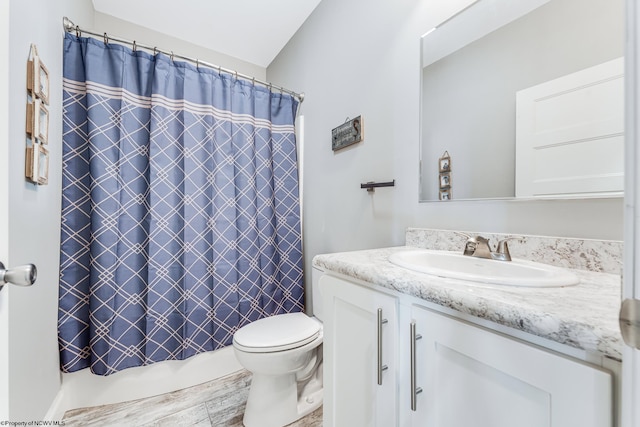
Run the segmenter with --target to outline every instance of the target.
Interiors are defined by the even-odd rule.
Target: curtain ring
[[[170,58],[173,63],[174,61],[174,53],[172,50],[171,53]]]
[[[81,33],[80,28],[77,24],[75,29],[76,31],[76,35],[77,37],[81,37]]]
[[[222,66],[218,65],[218,72],[220,76],[222,74],[221,67]]]
[[[135,39],[133,42],[133,52],[136,52],[137,50],[137,45]]]
[[[198,71],[199,69],[199,60],[200,59],[196,58],[196,67]]]
[[[104,43],[107,44],[109,43],[109,39],[107,34],[105,31],[103,38],[104,36]]]
[[[153,50],[153,55],[156,56],[157,54],[157,47],[154,47]]]

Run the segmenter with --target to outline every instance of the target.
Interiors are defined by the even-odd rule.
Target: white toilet
[[[240,364],[253,375],[243,421],[245,427],[283,427],[312,412],[322,405],[322,349],[323,333],[321,319],[321,300],[317,284],[318,279],[322,272],[314,269],[312,276],[312,302],[314,317],[310,317],[303,313],[292,313],[277,315],[255,321],[242,327],[234,334],[233,345],[235,354]]]

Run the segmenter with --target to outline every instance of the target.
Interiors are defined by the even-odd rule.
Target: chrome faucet
[[[520,236],[510,236],[499,241],[495,252],[492,250],[488,239],[481,236],[477,236],[473,237],[463,233],[459,233],[467,238],[464,249],[463,255],[481,258],[503,261],[512,261],[507,242],[510,240],[516,240],[520,241],[524,238]]]

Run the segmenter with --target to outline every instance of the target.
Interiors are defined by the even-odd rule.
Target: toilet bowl
[[[314,318],[302,313],[280,314],[255,321],[240,328],[234,335],[233,342],[234,352],[240,364],[253,374],[243,421],[245,427],[281,427],[291,423],[314,411],[322,405],[322,344],[323,340],[322,317],[322,300],[318,284],[322,271],[314,267],[312,271],[312,305]]]
[[[252,380],[243,420],[245,427],[282,427],[312,412],[322,404],[322,375],[320,367],[322,362],[322,324],[316,319],[301,313],[288,313],[260,319],[241,328],[234,334],[233,343],[235,354],[240,364],[252,373]]]

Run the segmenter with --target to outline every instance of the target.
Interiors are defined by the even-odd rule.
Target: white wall
[[[302,27],[267,69],[267,76],[270,81],[307,94],[300,110],[305,117],[305,193],[305,271],[311,271],[311,258],[320,253],[404,244],[404,231],[408,226],[622,240],[622,199],[604,200],[542,201],[418,202],[419,105],[420,91],[420,36],[450,15],[466,0],[404,0],[391,2],[380,0],[323,0]],[[331,150],[331,130],[347,119],[361,114],[364,118],[364,141],[334,154]],[[396,179],[396,187],[377,189],[372,196],[359,188],[361,182]],[[500,168],[488,165],[485,173],[500,174]]]
[[[176,53],[186,57],[196,58],[214,65],[219,65],[230,70],[234,70],[246,75],[255,77],[263,81],[266,77],[266,68],[229,56],[167,35],[114,17],[106,14],[95,12],[93,30],[99,33],[107,33],[119,38],[132,41],[149,46],[156,46],[162,50]],[[72,16],[68,17],[77,24]]]
[[[57,316],[61,177],[61,142],[62,42],[63,38],[62,17],[72,11],[78,24],[91,24],[93,13],[91,3],[85,0],[10,0],[9,5],[9,53],[8,140],[1,143],[8,145],[8,168],[1,171],[8,174],[8,267],[33,262],[39,270],[36,284],[29,288],[20,288],[9,285],[3,292],[7,292],[9,299],[8,313],[9,387],[8,415],[11,420],[39,420],[43,418],[60,387],[57,339]],[[50,114],[49,143],[50,158],[49,185],[37,187],[24,180],[25,148],[26,68],[31,43],[36,43],[41,60],[48,68],[50,76]]]

